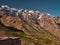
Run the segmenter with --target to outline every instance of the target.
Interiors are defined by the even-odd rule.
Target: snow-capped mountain
[[[20,23],[18,23],[18,22],[20,22],[20,20],[23,20],[26,21],[30,23],[30,22],[36,24],[40,25],[42,27],[45,25],[45,27],[44,27],[45,29],[51,29],[52,25],[50,23],[56,24],[55,23],[59,23],[59,21],[56,20],[60,19],[55,17],[56,17],[51,15],[52,14],[41,12],[37,10],[28,10],[28,9],[16,9],[16,8],[11,8],[8,6],[7,5],[2,5],[0,6],[0,16],[4,18],[1,18],[1,21],[3,24],[7,26],[12,26],[16,28],[21,27],[19,26]],[[46,26],[48,26],[48,25],[51,26],[50,28],[49,27],[48,28]],[[18,24],[14,24],[17,21]],[[13,23],[13,25],[9,23]],[[15,25],[18,25],[17,27]],[[4,15],[6,15],[4,16]],[[48,23],[46,24],[46,23]],[[47,25],[47,24],[49,24]],[[7,17],[6,17],[7,16]],[[6,21],[6,22],[5,21]],[[56,21],[57,21],[57,22]],[[22,22],[21,22],[22,23]],[[49,22],[49,23],[48,22]],[[54,27],[55,27],[55,26]],[[51,31],[51,30],[50,30]]]
[[[6,12],[8,15],[13,16],[18,16],[23,19],[28,20],[28,19],[32,21],[30,22],[38,23],[40,19],[41,19],[43,15],[50,15],[48,16],[52,15],[48,13],[39,12],[41,11],[35,10],[36,11],[32,10],[22,9],[10,8],[9,6],[5,5],[1,5],[0,8],[0,10]]]
[[[33,15],[40,15],[41,12],[37,10],[36,11],[32,10],[22,9],[10,8],[9,6],[5,5],[1,5],[0,8],[0,10],[9,11],[10,11],[11,15],[13,13],[27,13]],[[50,15],[49,13],[48,15]]]
[[[37,38],[38,37],[38,38],[44,37],[44,38],[49,38],[49,39],[52,39],[52,40],[57,41],[57,40],[60,41],[60,17],[56,17],[51,15],[51,14],[48,13],[45,13],[45,12],[41,12],[37,10],[28,10],[28,9],[16,9],[16,8],[11,8],[8,6],[7,5],[2,5],[0,6],[0,27],[1,25],[4,27],[4,29],[6,29],[6,30],[9,29],[9,30],[15,30],[16,31],[16,30],[19,30],[25,33],[30,34],[33,37],[35,38],[36,37]],[[3,36],[0,34],[0,36]],[[33,38],[31,38],[32,40]],[[36,37],[36,36],[38,36]],[[28,36],[29,37],[29,36]],[[35,37],[34,36],[35,36]],[[30,38],[29,39],[30,39]],[[35,41],[35,40],[34,40]]]

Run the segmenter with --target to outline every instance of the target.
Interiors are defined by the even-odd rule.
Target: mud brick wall
[[[7,39],[3,40],[0,40],[0,45],[21,45],[21,40],[17,39]]]

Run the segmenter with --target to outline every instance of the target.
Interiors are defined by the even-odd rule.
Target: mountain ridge
[[[0,24],[2,24],[9,29],[8,27],[16,28],[18,30],[22,31],[23,32],[28,34],[30,35],[34,38],[37,36],[37,37],[41,38],[42,37],[48,38],[58,42],[60,42],[60,17],[56,17],[51,15],[51,14],[48,13],[43,13],[43,12],[42,13],[38,11],[30,10],[30,11],[27,10],[26,9],[23,10],[23,9],[19,10],[16,11],[16,9],[12,8],[13,10],[9,10],[9,9],[12,9],[7,6],[0,6]],[[2,8],[2,7],[4,7]],[[32,35],[34,35],[32,36]],[[8,7],[8,8],[7,7]],[[22,10],[22,11],[21,10]],[[21,11],[21,12],[20,12]],[[12,29],[13,30],[13,29]],[[34,36],[34,37],[33,36]],[[30,37],[29,38],[30,38]],[[32,39],[32,38],[31,39]]]

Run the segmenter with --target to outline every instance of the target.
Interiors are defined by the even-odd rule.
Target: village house
[[[19,37],[4,37],[0,38],[0,45],[21,45],[21,41]]]

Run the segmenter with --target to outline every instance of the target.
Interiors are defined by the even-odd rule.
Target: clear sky
[[[0,0],[0,5],[7,5],[11,7],[18,8],[24,8],[22,9],[26,8],[24,9],[30,9],[37,10],[50,13],[51,14],[56,16],[60,16],[60,0]]]

